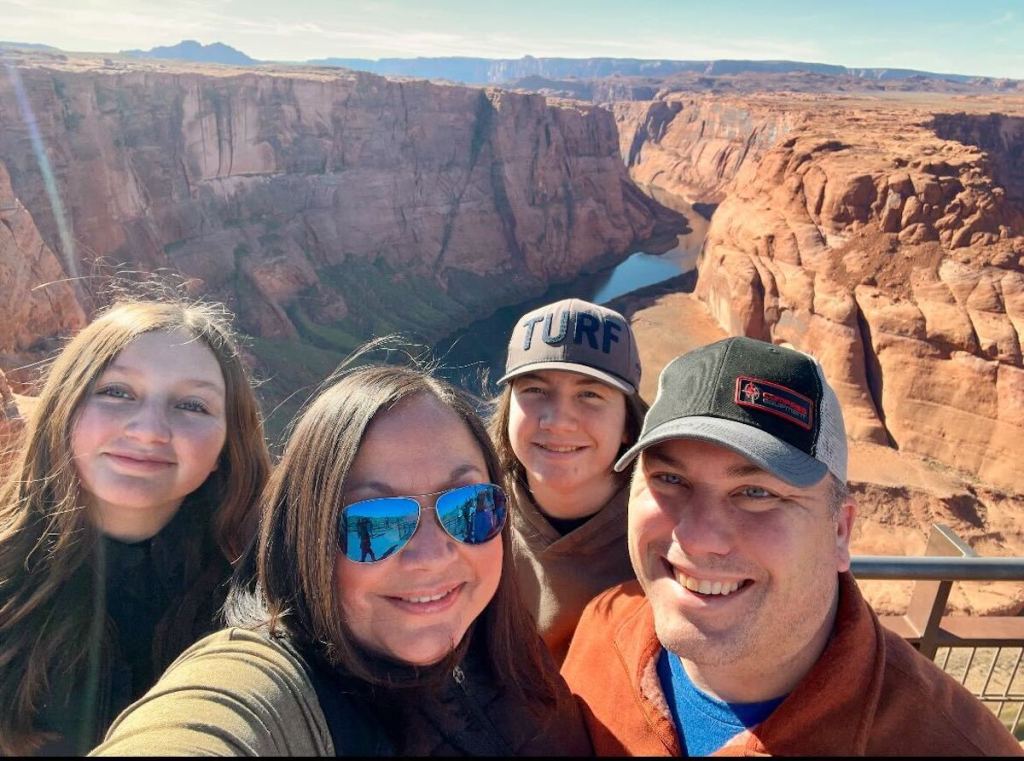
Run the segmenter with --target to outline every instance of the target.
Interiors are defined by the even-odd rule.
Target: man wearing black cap
[[[561,672],[583,704],[598,755],[692,755],[1021,754],[1020,746],[992,713],[937,666],[880,625],[849,573],[849,543],[856,511],[846,491],[846,437],[840,407],[817,362],[806,354],[739,336],[697,349],[672,361],[661,374],[656,399],[645,420],[640,439],[615,464],[622,471],[637,459],[629,499],[628,551],[638,580],[609,589],[587,605]]]

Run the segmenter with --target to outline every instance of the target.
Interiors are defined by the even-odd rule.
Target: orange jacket
[[[840,574],[840,599],[832,638],[816,664],[766,721],[737,735],[714,755],[1024,755],[1019,744],[991,711],[954,680],[898,636],[884,629],[861,595],[850,573]],[[682,752],[656,672],[656,660],[661,648],[655,634],[652,612],[638,583],[630,582],[611,588],[594,599],[585,609],[561,672],[581,703],[597,755],[678,755]]]

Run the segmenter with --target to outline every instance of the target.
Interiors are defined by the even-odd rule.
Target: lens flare
[[[73,239],[68,221],[47,154],[38,127],[36,120],[17,69],[10,60],[5,60],[4,64],[13,87],[22,118],[27,128],[32,148],[44,182],[44,186],[57,227],[61,249],[59,253],[63,262],[66,274],[77,281],[79,274]]]

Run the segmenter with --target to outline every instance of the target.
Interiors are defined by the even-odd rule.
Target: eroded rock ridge
[[[837,386],[851,438],[888,445],[936,460],[1011,493],[1020,493],[1021,442],[1024,438],[1024,373],[1021,350],[1024,325],[1024,184],[1020,158],[1024,145],[1020,101],[1001,102],[1012,113],[992,114],[985,101],[910,103],[793,95],[746,98],[685,98],[619,105],[620,149],[636,181],[698,201],[717,203],[699,266],[697,292],[726,331],[790,344],[816,354]]]
[[[185,278],[193,290],[225,301],[238,313],[242,329],[258,338],[252,350],[289,386],[289,374],[323,375],[344,352],[371,335],[399,330],[431,338],[580,273],[616,262],[651,237],[671,238],[682,219],[650,200],[630,181],[619,158],[616,125],[609,111],[582,104],[548,102],[543,96],[383,79],[375,75],[313,70],[250,71],[152,63],[105,67],[90,59],[37,62],[25,54],[17,68],[42,143],[46,148],[79,266],[88,275],[97,261],[134,270],[166,269]],[[39,339],[78,326],[91,305],[75,303],[74,288],[31,289],[67,275],[59,227],[33,147],[30,122],[10,76],[0,76],[0,258],[0,270],[8,269],[0,315],[0,352],[18,352]],[[42,299],[49,304],[45,317],[32,305]]]

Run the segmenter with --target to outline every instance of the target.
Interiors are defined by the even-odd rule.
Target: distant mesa
[[[59,48],[42,44],[17,42],[11,41],[0,41],[0,50],[26,50],[48,52],[62,52]]]
[[[517,59],[499,59],[464,57],[381,58],[377,59],[332,57],[295,62],[258,60],[220,41],[205,46],[196,40],[185,40],[175,45],[120,51],[123,56],[144,59],[159,59],[244,66],[266,63],[289,63],[364,71],[378,75],[441,80],[470,85],[499,85],[585,99],[610,95],[614,99],[652,99],[657,89],[648,85],[649,93],[630,91],[600,89],[592,93],[590,81],[620,77],[639,77],[657,79],[679,76],[726,77],[740,75],[805,75],[848,78],[877,82],[912,81],[921,83],[944,82],[959,84],[978,83],[990,79],[968,75],[879,67],[853,68],[824,63],[782,60],[736,60],[730,59],[696,60],[615,58],[552,58],[527,56]],[[18,49],[62,53],[58,48],[37,44],[0,41],[0,49]]]
[[[608,58],[540,58],[525,56],[519,59],[495,59],[462,57],[434,58],[384,58],[380,59],[328,58],[306,61],[311,65],[349,68],[383,75],[445,79],[466,84],[503,84],[533,78],[548,80],[581,79],[595,79],[618,76],[629,77],[664,77],[687,73],[705,75],[807,73],[831,76],[848,76],[860,79],[889,80],[918,77],[931,80],[966,82],[976,78],[969,75],[938,73],[905,69],[871,68],[853,68],[816,62],[739,60],[688,60]]]
[[[131,50],[121,51],[121,55],[136,58],[179,60],[201,63],[211,63],[246,66],[261,63],[242,52],[230,46],[217,42],[205,46],[194,40],[185,40],[176,45],[155,47],[147,51],[141,50]]]
[[[305,61],[308,65],[350,69],[358,71],[363,71],[385,76],[400,76],[430,79],[440,79],[467,84],[491,84],[520,78],[527,74],[519,75],[499,76],[494,72],[495,64],[507,63],[483,58],[450,57],[428,58],[383,58],[379,59],[339,58],[332,57]]]

